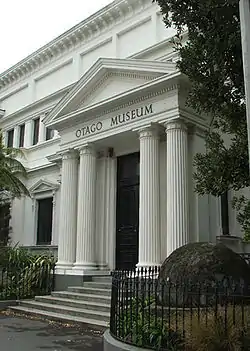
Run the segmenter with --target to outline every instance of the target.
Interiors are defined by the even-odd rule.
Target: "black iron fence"
[[[9,264],[8,266],[4,267],[0,267],[0,300],[12,300],[20,299],[31,298],[37,295],[45,295],[50,294],[54,287],[54,281],[55,273],[54,275],[55,265],[46,262],[42,263],[40,262],[38,263],[25,264],[13,265]]]
[[[159,267],[128,271],[116,271],[112,273],[112,294],[111,307],[110,330],[112,336],[121,341],[138,346],[155,349],[178,350],[232,350],[226,343],[232,343],[232,338],[238,339],[235,342],[244,344],[247,338],[249,341],[250,329],[250,288],[241,281],[236,281],[224,276],[218,276],[212,281],[208,279],[193,281],[184,280],[172,282],[159,277]],[[198,342],[204,342],[205,337],[215,344],[215,348],[201,347]],[[220,348],[219,340],[225,341],[224,348]],[[250,350],[250,342],[246,348],[242,347],[238,350]],[[216,340],[211,340],[214,336]]]

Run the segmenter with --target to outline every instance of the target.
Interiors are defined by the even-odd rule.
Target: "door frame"
[[[118,172],[118,166],[119,158],[132,156],[133,155],[138,155],[139,162],[137,163],[140,164],[140,151],[137,150],[132,152],[119,155],[118,157],[117,155],[116,170],[116,193],[115,200],[116,198],[116,203],[115,226],[115,238],[114,257],[114,269],[117,269],[117,243],[118,227],[117,229],[118,221],[118,213],[117,209],[118,205],[118,193],[119,189]],[[139,205],[140,191],[140,174],[138,177],[138,231],[137,236],[138,234],[137,247],[137,255],[139,256],[139,209],[140,203]],[[139,258],[139,257],[137,257],[137,263]]]

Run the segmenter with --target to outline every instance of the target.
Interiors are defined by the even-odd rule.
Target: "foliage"
[[[9,222],[11,217],[10,212],[10,203],[5,201],[1,201],[0,199],[0,249],[2,246],[6,246],[9,242],[10,238],[9,233],[11,228],[9,226]]]
[[[246,242],[250,241],[250,200],[245,197],[243,195],[239,197],[234,197],[233,202],[232,200],[233,209],[234,207],[237,211],[237,220],[238,222],[241,226],[243,230],[244,234],[243,238]]]
[[[149,347],[158,350],[163,348],[172,351],[176,351],[183,350],[184,344],[183,338],[179,332],[174,330],[168,323],[160,318],[155,318],[155,315],[150,312],[149,306],[155,304],[155,299],[151,297],[142,299],[138,298],[133,298],[131,301],[131,312],[120,315],[119,325],[120,325],[123,335],[123,340],[139,347]]]
[[[26,177],[26,170],[22,163],[16,159],[24,156],[20,149],[10,148],[5,146],[3,142],[3,137],[0,131],[0,195],[1,199],[6,198],[4,197],[10,198],[9,197],[13,198],[15,197],[19,198],[23,195],[30,195],[26,187],[20,179]]]
[[[195,315],[192,320],[192,331],[186,339],[187,351],[197,351],[195,350],[204,351],[236,351],[249,350],[250,344],[250,332],[249,328],[242,328],[242,312],[228,308],[226,324],[225,326],[225,310],[220,312],[217,316],[213,314],[208,315],[206,319],[201,313],[201,316]]]
[[[6,247],[1,249],[0,256],[1,254],[0,268],[2,277],[0,285],[0,299],[23,298],[33,297],[36,293],[40,293],[40,294],[48,289],[48,284],[51,284],[51,271],[55,264],[55,257],[48,255],[34,255],[26,249],[16,246],[14,247]]]
[[[239,0],[205,0],[201,1],[191,0],[154,0],[160,5],[164,18],[164,22],[167,27],[174,26],[177,30],[177,35],[174,41],[174,46],[180,55],[180,59],[177,65],[181,72],[188,76],[191,83],[191,90],[187,101],[188,105],[195,109],[198,114],[203,113],[211,118],[211,128],[206,134],[206,150],[205,154],[200,153],[196,155],[194,163],[196,167],[196,171],[194,175],[196,183],[196,191],[200,194],[211,194],[218,197],[230,189],[237,190],[250,186],[248,151],[243,70],[239,10]],[[185,30],[188,30],[188,42],[183,46],[182,35]],[[248,214],[248,210],[242,209],[240,217]],[[244,228],[248,220],[248,216],[244,222]]]

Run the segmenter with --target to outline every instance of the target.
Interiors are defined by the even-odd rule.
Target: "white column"
[[[96,259],[99,269],[104,269],[107,267],[106,256],[106,248],[105,246],[107,241],[106,236],[106,230],[105,226],[107,218],[106,217],[106,207],[108,206],[106,198],[107,198],[106,184],[107,166],[107,162],[108,158],[105,154],[98,159],[97,164],[97,178],[96,183],[97,187],[96,192],[96,222],[95,239]]]
[[[159,161],[159,138],[157,130],[153,128],[147,128],[139,132],[140,144],[140,197],[139,220],[139,261],[137,265],[139,267],[145,267],[159,265],[160,263],[160,213],[159,208],[160,200],[159,196],[160,192]]]
[[[80,159],[78,199],[77,229],[77,243],[75,268],[78,270],[91,270],[96,268],[95,259],[95,250],[94,245],[95,241],[94,239],[95,231],[96,189],[96,155],[94,150],[90,145],[80,148]]]
[[[115,269],[115,262],[116,240],[116,203],[117,187],[116,183],[117,179],[117,159],[113,157],[109,157],[107,160],[106,189],[106,195],[107,193],[106,202],[105,214],[106,222],[105,230],[106,234],[106,256],[109,270]]]
[[[188,144],[187,126],[181,121],[177,120],[166,123],[166,128],[167,160],[167,225],[166,231],[167,241],[167,250],[168,256],[176,249],[188,243],[189,239],[189,225],[188,192],[188,151],[187,153]]]
[[[24,147],[26,148],[31,146],[32,144],[32,122],[34,121],[30,120],[25,123],[25,128],[24,143]]]
[[[19,134],[20,128],[19,126],[15,126],[14,130],[13,145],[14,148],[18,148],[19,146]]]
[[[39,125],[39,143],[44,142],[46,138],[46,128],[43,122],[42,123],[42,118],[40,118]]]
[[[56,221],[56,191],[53,191],[52,209],[52,228],[51,241],[51,245],[55,245],[55,235],[56,225],[55,227]]]
[[[241,30],[242,55],[243,61],[244,83],[245,88],[246,110],[247,129],[248,133],[248,144],[249,162],[250,160],[250,65],[249,61],[250,51],[250,40],[249,36],[250,26],[250,5],[249,0],[240,0],[239,3],[240,18]],[[250,168],[250,161],[249,166]]]
[[[1,129],[0,129],[2,136],[2,142],[4,146],[7,146],[7,132],[5,131],[1,131]]]
[[[63,268],[65,269],[72,268],[74,261],[75,263],[76,245],[76,233],[77,199],[77,194],[78,162],[78,154],[73,150],[71,150],[62,155],[62,172],[61,195],[60,218],[59,238],[58,249],[58,256],[57,269]]]

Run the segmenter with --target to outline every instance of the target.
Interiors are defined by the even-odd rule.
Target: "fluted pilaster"
[[[65,153],[62,157],[62,167],[61,190],[60,222],[59,238],[58,249],[58,257],[57,268],[72,268],[74,261],[75,263],[76,247],[76,224],[77,202],[77,191],[78,169],[78,153],[72,150]]]
[[[32,144],[32,120],[30,120],[25,123],[25,128],[24,143],[24,147],[27,148],[31,146]]]
[[[96,156],[95,152],[91,146],[84,146],[80,151],[80,165],[78,199],[77,231],[77,244],[75,268],[81,270],[96,269],[95,258],[94,242],[95,226],[95,216],[96,184]]]
[[[14,130],[13,145],[14,148],[18,148],[19,146],[19,142],[20,128],[19,126],[15,126]]]
[[[167,238],[167,250],[168,256],[176,249],[188,243],[189,237],[189,220],[188,197],[188,141],[187,126],[181,121],[171,121],[166,124],[167,161],[167,167],[166,171],[167,175],[167,228],[166,232]]]
[[[39,143],[44,142],[46,139],[46,128],[42,120],[43,118],[43,116],[40,117],[39,126]]]
[[[160,199],[159,196],[160,192],[159,185],[160,178],[159,177],[159,138],[157,130],[153,128],[147,128],[139,132],[140,144],[140,197],[139,220],[139,261],[137,266],[140,267],[154,266],[160,264],[160,220],[159,203]]]

